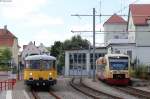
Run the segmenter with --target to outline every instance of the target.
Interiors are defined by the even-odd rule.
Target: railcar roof
[[[24,59],[27,60],[55,60],[57,59],[53,56],[43,55],[31,55],[33,56],[28,56]]]

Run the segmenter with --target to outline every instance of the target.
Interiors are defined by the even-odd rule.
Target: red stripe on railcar
[[[128,85],[130,81],[130,79],[129,78],[121,79],[115,79],[109,78],[105,80],[106,82],[106,83],[114,85]]]

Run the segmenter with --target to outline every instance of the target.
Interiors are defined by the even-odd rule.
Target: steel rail
[[[34,99],[40,99],[40,98],[35,90],[32,90],[31,92]]]
[[[146,99],[150,99],[150,92],[144,91],[136,88],[130,87],[114,87],[117,89],[126,93],[130,94],[131,95],[135,95],[133,96],[138,97]]]
[[[118,96],[111,95],[107,93],[94,89],[83,84],[81,80],[79,84],[75,84],[74,81],[74,77],[70,82],[70,84],[73,88],[82,93],[86,95],[95,99],[104,99],[101,97],[100,96],[110,97],[108,98],[112,99],[110,98],[115,99],[123,99],[120,97],[116,97]],[[85,90],[81,89],[83,88],[87,90]],[[94,94],[92,94],[93,91]],[[96,94],[96,95],[95,96],[95,94]],[[96,96],[97,95],[99,96]]]
[[[62,99],[60,97],[55,94],[51,91],[49,91],[50,96],[51,95],[57,99]]]

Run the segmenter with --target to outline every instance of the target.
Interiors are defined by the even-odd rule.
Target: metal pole
[[[77,68],[78,72],[79,72],[78,60],[78,50],[80,49],[77,49],[77,66],[78,70]],[[78,73],[77,72],[77,74],[78,74]],[[80,75],[80,74],[79,73],[79,75]]]
[[[95,8],[93,8],[93,81],[96,81],[95,76]]]
[[[73,65],[73,77],[75,77],[75,70],[74,59],[74,54],[72,53]]]
[[[88,61],[92,60],[90,59],[91,53],[91,47],[89,43],[89,60]],[[90,62],[89,69],[89,78],[91,78],[91,64]]]
[[[82,73],[83,66],[82,62],[83,64],[82,59],[82,54],[84,53],[81,53],[81,59],[80,57],[81,63],[81,81],[82,79]]]

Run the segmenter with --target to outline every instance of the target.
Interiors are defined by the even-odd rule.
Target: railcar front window
[[[44,60],[43,63],[43,69],[51,69],[54,64],[53,65],[53,61]]]
[[[30,61],[30,69],[40,69],[40,61],[38,60],[34,60]]]
[[[128,59],[114,58],[113,59],[111,58],[110,57],[109,62],[110,70],[128,70]]]

